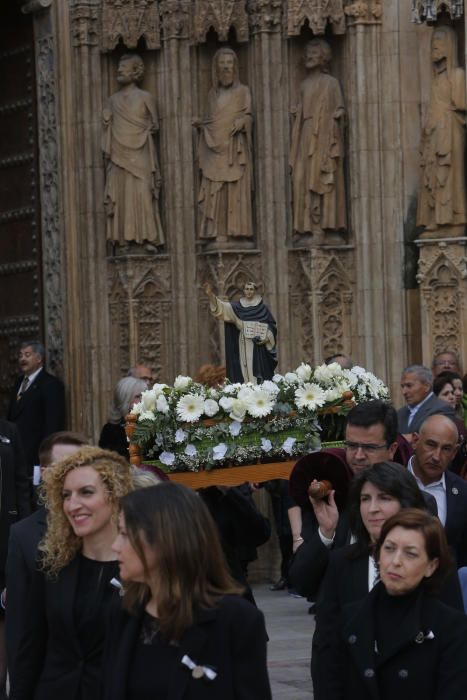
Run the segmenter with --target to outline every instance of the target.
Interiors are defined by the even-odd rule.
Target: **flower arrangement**
[[[140,446],[145,454],[145,462],[151,462],[169,472],[209,470],[218,467],[291,459],[319,448],[323,436],[341,438],[344,417],[353,404],[376,398],[386,399],[390,396],[387,387],[371,373],[360,367],[342,369],[338,363],[318,366],[313,370],[310,365],[303,363],[295,370],[256,385],[225,382],[219,389],[198,383],[188,376],[178,376],[172,386],[157,384],[143,393],[141,400],[131,411],[137,420],[132,442]]]

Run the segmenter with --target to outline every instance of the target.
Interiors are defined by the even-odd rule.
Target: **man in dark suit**
[[[36,512],[12,526],[10,532],[6,570],[7,587],[6,600],[6,638],[8,667],[11,680],[14,671],[14,662],[19,644],[23,627],[23,614],[36,564],[39,543],[45,533],[47,525],[47,516],[45,508],[41,507]],[[63,431],[52,434],[41,443],[39,450],[40,465],[42,470],[64,459],[89,443],[85,437],[78,433]]]
[[[455,414],[453,407],[436,397],[432,390],[432,374],[429,369],[421,365],[412,365],[405,369],[401,378],[401,390],[407,405],[398,410],[398,425],[400,434],[407,435],[417,432],[424,421],[427,417],[436,414],[442,414],[453,418]]]
[[[36,341],[26,341],[21,344],[19,354],[19,365],[22,375],[18,380],[12,393],[8,413],[8,419],[17,425],[25,453],[30,478],[32,478],[34,465],[39,465],[38,449],[43,439],[52,433],[63,430],[65,412],[64,389],[63,383],[44,369],[45,350],[42,344]]]
[[[458,567],[467,566],[467,482],[452,472],[448,468],[457,451],[459,444],[459,438],[456,425],[448,417],[440,415],[434,415],[427,418],[413,437],[414,456],[409,461],[408,468],[416,479],[420,489],[432,495],[437,500],[438,516],[445,529],[447,539],[455,554]]]

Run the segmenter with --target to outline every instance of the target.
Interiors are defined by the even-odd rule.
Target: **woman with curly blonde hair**
[[[117,532],[118,500],[132,489],[130,466],[125,459],[115,453],[93,447],[85,447],[46,471],[43,478],[43,495],[47,511],[47,531],[39,547],[40,557],[27,606],[21,642],[12,676],[13,681],[10,696],[12,700],[61,700],[65,698],[76,700],[95,700],[99,697],[101,661],[107,613],[112,604],[118,604],[118,594],[111,581],[119,572],[111,546]]]

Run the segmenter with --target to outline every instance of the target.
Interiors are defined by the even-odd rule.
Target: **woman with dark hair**
[[[271,694],[266,667],[266,633],[262,613],[238,595],[241,591],[227,570],[215,524],[201,498],[192,490],[174,483],[164,483],[155,487],[133,492],[122,499],[118,535],[112,547],[119,562],[121,579],[124,583],[123,610],[113,613],[108,635],[104,671],[104,700],[168,700],[176,697],[185,700],[270,700]]]
[[[433,383],[433,392],[440,400],[444,401],[450,405],[454,408],[456,408],[456,399],[454,391],[454,387],[451,378],[446,376],[445,374],[441,374],[434,378]]]
[[[406,509],[394,515],[382,527],[379,539],[374,548],[374,556],[379,565],[380,580],[365,599],[346,605],[342,613],[342,623],[336,643],[336,666],[340,672],[336,674],[330,673],[327,678],[329,697],[335,700],[363,700],[377,697],[381,700],[411,700],[416,697],[425,700],[448,700],[465,697],[467,685],[467,619],[465,615],[445,605],[433,595],[451,569],[452,563],[444,531],[438,519],[420,510]]]
[[[313,642],[311,667],[316,700],[327,697],[325,688],[330,672],[327,668],[332,658],[331,650],[341,621],[342,610],[345,604],[364,598],[373,587],[378,579],[378,572],[374,557],[374,548],[386,520],[405,508],[426,509],[425,501],[413,475],[400,465],[392,462],[380,462],[364,470],[353,479],[348,501],[352,544],[331,552],[329,563],[317,603],[316,626]],[[445,593],[451,598],[453,606],[462,609],[462,599],[457,579],[454,575],[450,580],[451,590]]]

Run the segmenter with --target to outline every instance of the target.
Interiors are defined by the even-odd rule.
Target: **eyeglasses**
[[[365,444],[348,441],[344,441],[344,444],[347,449],[353,452],[357,452],[360,448],[364,453],[368,454],[372,454],[384,448],[387,448],[387,444],[385,443],[379,445],[375,444]]]

